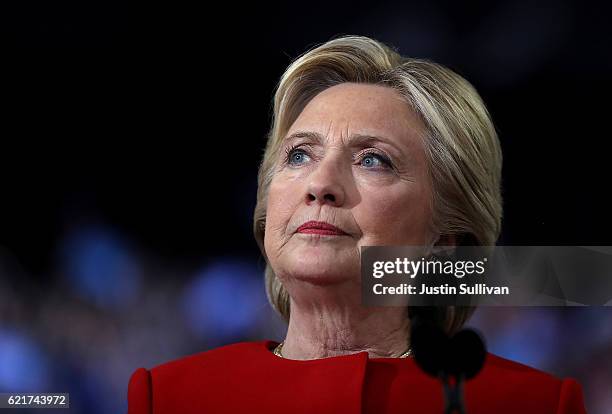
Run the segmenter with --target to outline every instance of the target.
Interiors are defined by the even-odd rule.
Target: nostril
[[[313,202],[317,200],[317,198],[324,202],[332,203],[336,203],[336,197],[334,194],[328,193],[323,195],[323,197],[318,197],[313,193],[309,193],[308,192],[307,197],[308,202]]]

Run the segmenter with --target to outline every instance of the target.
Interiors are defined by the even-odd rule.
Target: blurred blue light
[[[6,330],[0,330],[0,391],[7,392],[42,392],[49,386],[49,369],[46,358],[36,344],[27,338],[15,332]]]
[[[66,239],[61,252],[62,256],[63,267],[72,286],[80,296],[102,307],[113,307],[126,304],[135,297],[139,290],[141,278],[141,267],[134,257],[130,254],[130,250],[121,239],[108,230],[97,227],[95,228],[82,228],[72,234]]]
[[[183,296],[182,309],[188,325],[192,332],[203,338],[211,340],[227,340],[247,335],[249,329],[256,323],[260,313],[267,305],[261,271],[254,265],[238,259],[226,259],[212,264],[199,273],[186,288]]]
[[[520,319],[520,323],[510,324],[506,326],[504,330],[488,337],[489,351],[506,358],[540,369],[548,369],[558,356],[556,353],[561,351],[558,346],[561,335],[556,317],[550,312],[543,311],[530,313],[525,317]]]

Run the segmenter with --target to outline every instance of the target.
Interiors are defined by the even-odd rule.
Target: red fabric
[[[279,414],[375,413],[379,414],[406,413],[443,413],[444,399],[441,383],[421,372],[412,359],[384,358],[370,358],[366,352],[343,356],[305,361],[288,360],[277,357],[270,350],[279,343],[271,341],[259,341],[233,344],[170,362],[148,370],[140,368],[131,377],[128,390],[128,414],[256,413]],[[572,379],[561,380],[535,369],[488,353],[485,366],[479,374],[464,385],[467,414],[491,413],[552,414],[585,413],[581,387]]]

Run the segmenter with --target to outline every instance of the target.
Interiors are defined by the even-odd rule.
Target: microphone
[[[439,327],[437,309],[430,307],[424,307],[412,313],[411,322],[411,345],[415,362],[426,373],[441,380],[445,395],[445,414],[459,413],[466,414],[463,397],[463,384],[465,380],[476,376],[483,366],[486,358],[486,348],[483,340],[477,332],[471,329],[464,329],[450,337]]]

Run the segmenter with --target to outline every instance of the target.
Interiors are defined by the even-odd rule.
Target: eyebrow
[[[386,137],[366,134],[352,134],[349,138],[349,145],[358,146],[369,144],[376,142],[382,142],[392,147],[402,155],[407,157],[407,154],[392,141]],[[287,136],[283,141],[289,141],[302,138],[313,140],[322,145],[326,140],[325,136],[313,131],[297,131]]]

